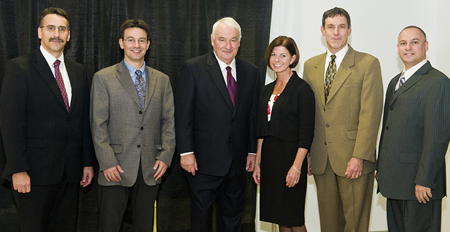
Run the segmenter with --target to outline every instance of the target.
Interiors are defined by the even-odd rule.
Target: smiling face
[[[215,36],[211,35],[211,43],[213,47],[215,53],[220,60],[224,62],[228,65],[230,64],[237,54],[240,44],[239,37],[240,39],[239,31],[235,28],[228,26],[224,24],[219,24],[216,29]]]
[[[348,27],[347,18],[342,15],[338,15],[334,17],[328,17],[325,21],[325,29],[322,25],[321,28],[322,35],[326,37],[327,46],[330,52],[334,54],[338,52],[347,45],[348,36],[351,34],[351,28]]]
[[[408,28],[403,30],[400,34],[398,38],[398,42],[397,46],[399,55],[405,66],[406,71],[417,64],[426,59],[426,53],[428,50],[428,41],[426,41],[424,36],[420,30],[416,28]]]
[[[124,51],[125,60],[134,67],[138,69],[142,67],[144,60],[146,52],[149,48],[150,42],[147,38],[147,34],[145,30],[140,28],[136,27],[134,28],[128,28],[124,30],[124,38],[120,38],[119,41],[120,46]]]
[[[48,14],[43,18],[42,23],[38,29],[38,36],[41,40],[41,44],[44,49],[56,58],[59,58],[63,52],[64,48],[66,44],[70,39],[70,30],[61,31],[57,28],[63,27],[67,27],[65,28],[68,29],[68,23],[66,19],[62,16],[55,14]],[[55,26],[53,31],[49,29],[49,25]]]
[[[286,73],[289,73],[290,69],[290,67],[289,67],[294,61],[296,57],[296,55],[291,55],[288,49],[287,49],[283,46],[277,46],[275,47],[274,47],[270,56],[270,68],[278,75]]]

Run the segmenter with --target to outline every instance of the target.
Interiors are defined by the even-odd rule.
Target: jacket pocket
[[[352,140],[356,140],[357,134],[357,130],[351,130],[346,132],[347,136],[347,138]]]
[[[119,154],[122,153],[123,149],[122,145],[118,144],[112,144],[109,146],[111,146],[114,152],[115,153]]]

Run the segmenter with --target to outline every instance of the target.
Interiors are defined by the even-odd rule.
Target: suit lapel
[[[73,62],[65,58],[65,66],[67,71],[71,86],[72,91],[72,94],[70,106],[70,112],[75,104],[76,106],[75,102],[78,98],[78,95],[77,95],[79,87],[79,79],[78,81],[79,74],[79,70],[76,70],[75,66],[71,63]]]
[[[57,99],[60,103],[61,107],[63,107],[66,112],[67,112],[61,92],[58,86],[55,78],[47,62],[42,54],[39,49],[35,52],[34,61],[34,65],[37,71],[47,84]]]
[[[237,77],[235,77],[237,81],[237,86],[236,97],[235,102],[234,113],[238,110],[244,100],[245,92],[246,91],[248,91],[244,88],[247,87],[252,86],[248,83],[249,78],[245,78],[248,76],[247,70],[244,66],[242,62],[237,58],[235,58],[236,60],[236,73]],[[230,99],[230,103],[232,104],[231,99],[229,95],[227,90],[228,98]]]
[[[398,97],[399,96],[405,92],[413,86],[419,81],[422,79],[423,75],[423,74],[427,73],[431,66],[430,62],[427,62],[409,78],[408,79],[398,90],[394,92],[392,100],[390,103],[391,105]],[[396,79],[395,85],[397,84],[399,78],[401,74],[398,74],[395,79]],[[395,90],[395,86],[394,87]]]
[[[132,80],[129,72],[123,60],[117,66],[117,73],[116,77],[117,77],[119,81],[128,93],[130,96],[135,102],[137,104],[141,107],[140,102],[137,92],[136,88]]]
[[[332,83],[332,85],[328,98],[327,97],[328,102],[330,101],[340,88],[348,77],[350,76],[352,72],[351,67],[353,67],[355,63],[355,52],[353,48],[349,45],[349,48],[346,54],[339,67],[335,77]]]
[[[223,75],[220,69],[220,67],[213,53],[211,52],[207,59],[206,63],[207,65],[206,69],[211,77],[215,83],[219,91],[231,110],[233,110],[233,106],[224,80]],[[239,91],[239,88],[237,88],[237,91]]]
[[[145,66],[146,72],[146,95],[145,100],[144,113],[147,108],[155,90],[157,80],[156,76],[153,75],[153,71],[150,68],[146,67]]]
[[[314,66],[315,68],[314,72],[312,76],[317,77],[319,78],[315,78],[315,82],[316,88],[315,88],[318,92],[317,94],[322,97],[320,97],[320,99],[323,106],[325,104],[324,87],[324,74],[326,57],[326,53],[321,55],[317,62]]]

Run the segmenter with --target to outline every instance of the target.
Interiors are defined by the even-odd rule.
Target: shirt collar
[[[135,76],[136,75],[135,73],[137,69],[131,65],[124,59],[124,62],[129,72],[131,77]],[[138,69],[141,71],[143,77],[145,77],[145,64],[146,66],[145,60],[141,68]]]
[[[234,58],[230,64],[231,65],[227,65],[226,63],[219,59],[215,53],[214,51],[214,54],[216,58],[216,60],[217,60],[220,67],[220,70],[225,70],[227,66],[230,66],[232,70],[236,71],[236,59]]]
[[[336,55],[336,61],[338,58],[341,62],[343,58],[344,58],[346,54],[349,49],[349,45],[347,44],[346,46],[336,53],[333,55]],[[327,58],[329,58],[333,53],[330,52],[328,48],[327,50]]]
[[[40,45],[40,50],[45,59],[50,67],[53,67],[54,62],[58,59],[62,63],[59,65],[63,64],[64,66],[64,57],[63,52],[59,58],[56,58],[47,51],[44,49],[42,45]]]
[[[404,74],[405,78],[405,82],[407,80],[416,72],[424,65],[429,61],[426,59],[422,61],[409,69],[405,71],[405,66],[403,69]]]

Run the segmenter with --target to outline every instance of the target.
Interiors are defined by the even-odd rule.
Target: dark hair
[[[140,20],[131,19],[126,21],[120,26],[120,38],[124,39],[124,31],[129,28],[140,28],[144,30],[146,32],[147,36],[147,40],[150,40],[150,27],[144,21]]]
[[[426,34],[420,27],[412,25],[406,27],[399,33],[399,37],[400,35],[404,30],[412,28],[418,29],[422,34],[424,38],[424,42],[428,41],[427,40]]]
[[[325,20],[330,17],[331,18],[332,18],[339,15],[346,17],[347,20],[348,28],[351,28],[351,21],[349,13],[344,9],[343,8],[335,7],[331,9],[324,12],[322,20],[322,27],[325,28]]]
[[[268,67],[272,69],[270,66],[270,60],[271,54],[274,48],[278,46],[282,46],[286,48],[289,52],[291,56],[296,55],[296,57],[294,61],[291,65],[289,65],[290,68],[294,68],[298,64],[300,56],[298,48],[295,42],[292,38],[285,36],[279,36],[273,40],[269,45],[266,50],[265,55],[265,60]]]
[[[64,17],[67,21],[67,27],[69,31],[70,29],[70,18],[66,11],[60,8],[52,7],[48,7],[50,8],[46,8],[40,15],[39,20],[39,25],[40,27],[43,26],[42,24],[44,17],[48,15],[49,14],[55,14]]]

